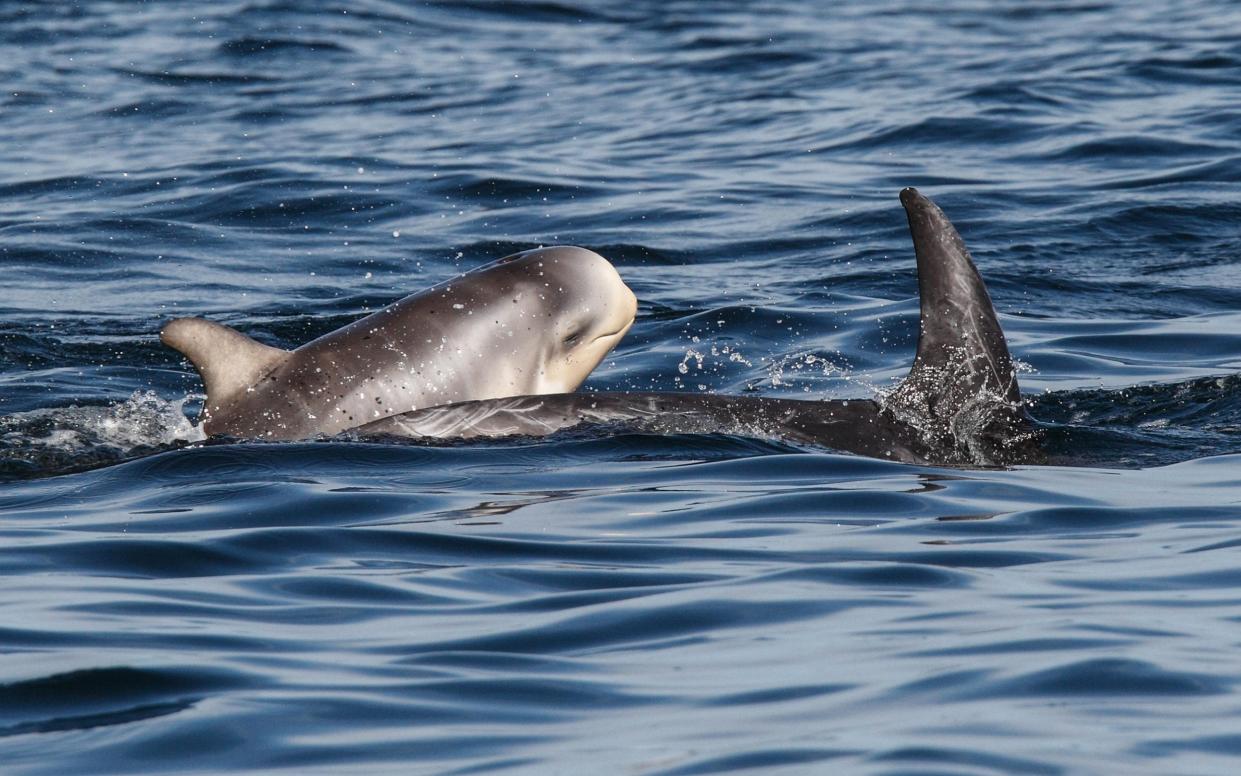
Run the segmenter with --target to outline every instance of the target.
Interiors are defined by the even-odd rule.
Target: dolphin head
[[[468,367],[485,378],[486,385],[471,391],[495,397],[516,395],[570,392],[576,389],[631,327],[636,313],[636,298],[607,259],[591,251],[573,246],[555,246],[524,251],[493,262],[447,284],[443,301],[451,301],[456,340],[476,343],[467,357],[483,359],[485,368]],[[471,336],[464,338],[459,335],[468,327]],[[463,323],[462,317],[472,318],[472,324]],[[441,315],[437,322],[448,323]]]
[[[524,327],[520,343],[515,343],[515,351],[524,351],[518,359],[534,358],[527,363],[537,365],[537,393],[571,392],[576,389],[621,339],[633,324],[638,302],[610,262],[592,251],[572,246],[555,246],[527,251],[505,259],[522,277],[516,299],[526,320],[540,325]]]

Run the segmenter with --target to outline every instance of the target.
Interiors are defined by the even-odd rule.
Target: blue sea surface
[[[880,1],[740,0],[450,1],[1,2],[0,19],[0,769],[5,774],[290,773],[499,773],[1236,774],[1241,768],[1241,5],[1228,0]],[[585,390],[676,390],[809,398],[869,397],[905,374],[916,343],[918,307],[912,249],[897,192],[911,185],[934,197],[959,227],[987,282],[1058,465],[985,471],[911,466],[747,437],[569,431],[547,438],[428,445],[327,441],[273,444],[201,442],[190,422],[203,400],[197,374],[155,335],[172,316],[207,315],[275,346],[294,347],[405,295],[510,252],[555,243],[584,245],[611,259],[642,302],[634,329],[586,383]]]

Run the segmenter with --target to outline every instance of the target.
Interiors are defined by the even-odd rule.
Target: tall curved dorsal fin
[[[290,355],[288,351],[264,345],[227,326],[200,318],[180,318],[170,322],[159,332],[162,343],[180,352],[190,360],[202,378],[207,396],[204,410],[217,409],[234,396],[256,384],[262,377]]]
[[[908,379],[917,382],[921,373],[934,371],[942,381],[944,371],[951,372],[958,388],[977,394],[985,392],[1013,403],[1020,402],[1020,393],[1013,364],[993,306],[985,286],[960,235],[941,209],[930,199],[913,188],[905,188],[899,195],[907,215],[915,250],[920,298],[920,330],[916,356]]]
[[[1004,465],[1012,461],[1039,460],[1039,433],[1023,407],[1012,360],[996,314],[983,281],[955,227],[934,202],[910,187],[899,194],[907,215],[916,255],[920,300],[920,331],[914,364],[905,380],[880,402],[886,411],[915,428],[924,443],[941,454],[943,463]]]

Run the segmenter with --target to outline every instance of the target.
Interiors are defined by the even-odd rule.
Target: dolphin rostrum
[[[915,247],[920,298],[920,336],[911,372],[895,389],[875,399],[815,401],[705,394],[642,392],[609,392],[516,397],[461,403],[388,416],[355,429],[356,434],[446,438],[523,435],[540,436],[583,423],[607,423],[659,433],[723,433],[776,438],[870,456],[908,462],[969,466],[993,466],[1042,460],[1040,432],[1023,405],[1013,363],[987,290],[958,232],[936,204],[911,187],[900,192]]]
[[[207,395],[200,418],[205,433],[239,437],[285,440],[335,434],[382,417],[435,405],[526,394],[561,393],[575,390],[632,325],[636,311],[636,299],[607,259],[580,247],[556,246],[515,254],[403,299],[382,310],[290,351],[263,345],[226,326],[197,317],[172,320],[161,330],[160,341],[187,356],[202,377]]]

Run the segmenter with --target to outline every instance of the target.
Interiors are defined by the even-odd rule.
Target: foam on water
[[[174,401],[162,399],[152,391],[136,391],[125,401],[99,406],[74,406],[33,410],[0,417],[0,477],[19,475],[47,475],[108,464],[204,440],[204,433],[186,417],[184,407],[187,402],[200,400],[202,396],[194,395]]]

